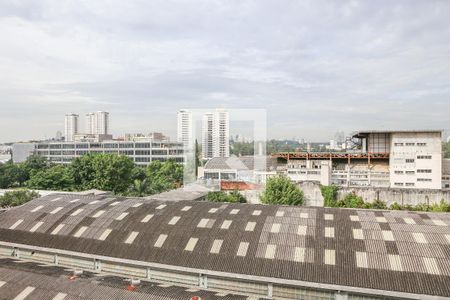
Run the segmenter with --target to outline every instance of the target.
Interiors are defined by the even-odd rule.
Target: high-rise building
[[[74,135],[78,133],[78,119],[79,115],[71,113],[65,115],[65,140],[68,141],[73,141]]]
[[[177,119],[177,141],[183,143],[185,149],[189,149],[189,150],[193,149],[194,144],[193,139],[193,135],[192,112],[188,110],[183,109],[179,111],[178,110]]]
[[[99,134],[104,135],[109,134],[109,112],[99,111],[98,112],[88,113],[86,116],[86,133],[91,134]]]
[[[204,114],[202,124],[202,148],[203,158],[222,157],[229,157],[229,114],[227,110],[222,109],[218,109],[213,112],[207,113]]]

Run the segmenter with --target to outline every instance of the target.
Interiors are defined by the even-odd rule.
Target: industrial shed
[[[450,214],[304,207],[296,207],[214,203],[191,201],[163,201],[114,197],[69,195],[61,194],[43,197],[3,213],[0,219],[0,252],[3,256],[108,274],[176,285],[195,287],[203,290],[279,299],[442,299],[450,296]]]

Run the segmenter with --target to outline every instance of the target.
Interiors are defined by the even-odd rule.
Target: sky
[[[0,143],[54,137],[57,130],[64,131],[64,114],[71,112],[80,114],[81,131],[84,131],[84,115],[91,111],[105,110],[110,112],[112,134],[119,135],[129,132],[145,132],[160,131],[176,137],[176,111],[183,108],[206,109],[219,107],[234,109],[266,109],[269,138],[303,138],[310,141],[322,141],[332,138],[336,131],[350,132],[365,129],[450,129],[450,0],[358,1],[201,0],[103,1],[27,0],[19,1],[1,0],[0,8]]]

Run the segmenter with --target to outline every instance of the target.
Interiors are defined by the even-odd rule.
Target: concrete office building
[[[184,109],[181,110],[177,112],[177,141],[183,143],[183,144],[185,148],[190,150],[191,152],[194,148],[194,140],[193,125],[192,112],[188,110]]]
[[[204,114],[202,122],[202,150],[203,158],[209,159],[215,157],[229,157],[230,154],[229,151],[230,146],[229,141],[230,137],[229,128],[229,114],[227,110],[221,109],[217,109],[213,112]]]
[[[55,298],[57,293],[68,294],[66,299],[189,299],[193,290],[205,299],[252,299],[351,300],[414,299],[441,300],[450,298],[450,215],[443,213],[326,208],[191,201],[167,201],[105,196],[55,194],[36,199],[2,213],[0,220],[0,294],[6,299],[24,299],[24,295],[31,299],[64,299],[61,295]],[[85,271],[83,275],[73,278],[53,276],[53,284],[48,275],[64,269]],[[30,263],[15,263],[11,261],[32,262],[47,266],[41,273],[41,278],[28,269]],[[126,292],[131,279],[142,284],[136,287],[136,295]],[[97,287],[86,283],[82,292],[81,282],[90,278],[101,282]],[[151,293],[150,285],[163,293],[158,296],[145,296],[146,291]],[[164,286],[173,288],[171,298],[164,297]],[[23,276],[21,269],[36,276]],[[113,290],[120,285],[122,292]],[[118,277],[111,283],[111,275]],[[9,258],[11,263],[2,263]]]
[[[57,142],[25,143],[18,143],[13,145],[13,158],[14,162],[22,162],[26,160],[29,155],[36,154],[46,157],[50,162],[60,164],[67,164],[76,158],[89,153],[102,153],[124,155],[130,157],[137,165],[147,165],[154,160],[165,161],[171,159],[179,163],[185,163],[185,157],[183,147],[181,143],[157,141],[151,141],[153,140],[135,142],[133,141],[122,141],[108,140],[110,141],[93,142],[89,141],[83,142]]]
[[[70,142],[73,141],[74,137],[74,135],[78,134],[78,121],[79,115],[71,113],[65,115],[65,140]]]
[[[85,130],[87,134],[100,134],[104,135],[109,134],[109,112],[99,111],[98,112],[94,112],[86,114],[86,126]]]
[[[327,153],[310,152],[300,153],[279,153],[274,155],[287,160],[287,174],[294,181],[315,181],[325,185],[331,185],[363,187],[362,186],[419,189],[440,189],[448,187],[445,179],[448,175],[442,166],[447,162],[442,156],[442,132],[438,130],[420,130],[418,131],[365,131],[359,132],[353,136],[353,150],[345,152]]]

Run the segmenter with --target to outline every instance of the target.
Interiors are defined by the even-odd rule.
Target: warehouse
[[[210,292],[274,299],[443,299],[450,298],[450,214],[305,207],[296,207],[214,203],[190,201],[164,201],[98,196],[85,196],[60,194],[43,197],[3,213],[0,219],[0,254],[5,257],[54,265],[76,270],[80,269],[99,274],[111,274],[125,278],[192,288]]]

